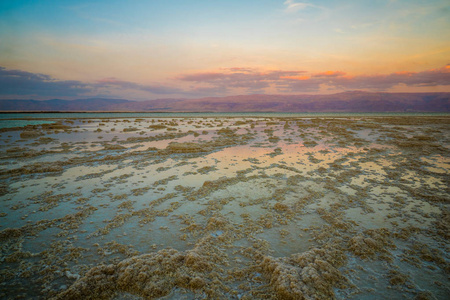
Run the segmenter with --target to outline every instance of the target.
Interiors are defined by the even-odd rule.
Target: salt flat
[[[450,118],[444,116],[430,117],[369,117],[240,117],[64,119],[51,123],[0,131],[0,241],[0,298],[5,299],[33,298],[42,299],[380,299],[446,299],[450,293],[449,221]]]

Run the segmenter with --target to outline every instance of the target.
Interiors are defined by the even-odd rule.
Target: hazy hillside
[[[347,92],[329,95],[245,95],[222,97],[211,97],[195,99],[163,99],[144,101],[135,101],[112,99],[101,99],[97,98],[73,100],[49,100],[45,101],[29,100],[0,100],[0,111],[158,111],[179,112],[183,111],[190,112],[402,112],[406,111],[417,112],[450,112],[450,93],[379,93],[357,92]]]
[[[90,99],[65,100],[55,99],[42,101],[38,100],[0,100],[0,111],[97,111],[108,110],[115,105],[128,103],[132,103],[133,101],[114,99],[107,99],[94,98]]]

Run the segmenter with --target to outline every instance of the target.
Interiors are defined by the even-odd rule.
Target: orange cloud
[[[415,74],[414,72],[403,71],[397,72],[396,72],[392,74],[406,76],[411,76]]]
[[[257,71],[253,68],[241,67],[232,67],[230,68],[220,68],[223,70],[227,70],[231,72],[240,72],[249,73]]]
[[[324,72],[318,73],[311,75],[314,77],[336,77],[343,76],[347,73],[339,71],[326,71]]]
[[[311,78],[308,76],[281,76],[280,79],[284,79],[299,80],[308,80]]]

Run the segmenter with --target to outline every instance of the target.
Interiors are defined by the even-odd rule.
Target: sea
[[[402,116],[409,117],[420,116],[449,117],[450,113],[432,112],[354,112],[351,113],[347,112],[172,112],[168,113],[164,112],[88,112],[76,112],[72,113],[68,112],[48,112],[44,113],[0,113],[0,129],[19,127],[30,125],[50,124],[60,119],[110,119],[147,118],[198,118],[231,117],[239,117],[271,118],[272,117],[281,118],[285,117],[308,118],[329,117],[333,118],[348,117],[397,117]]]

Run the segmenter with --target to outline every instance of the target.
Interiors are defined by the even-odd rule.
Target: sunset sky
[[[0,4],[0,99],[66,99],[100,97],[140,100],[181,97],[186,98],[248,94],[308,94],[331,93],[353,90],[396,92],[450,92],[450,2],[446,0],[330,0],[312,1],[290,0],[183,0],[124,1],[106,0],[40,1],[2,0]]]

